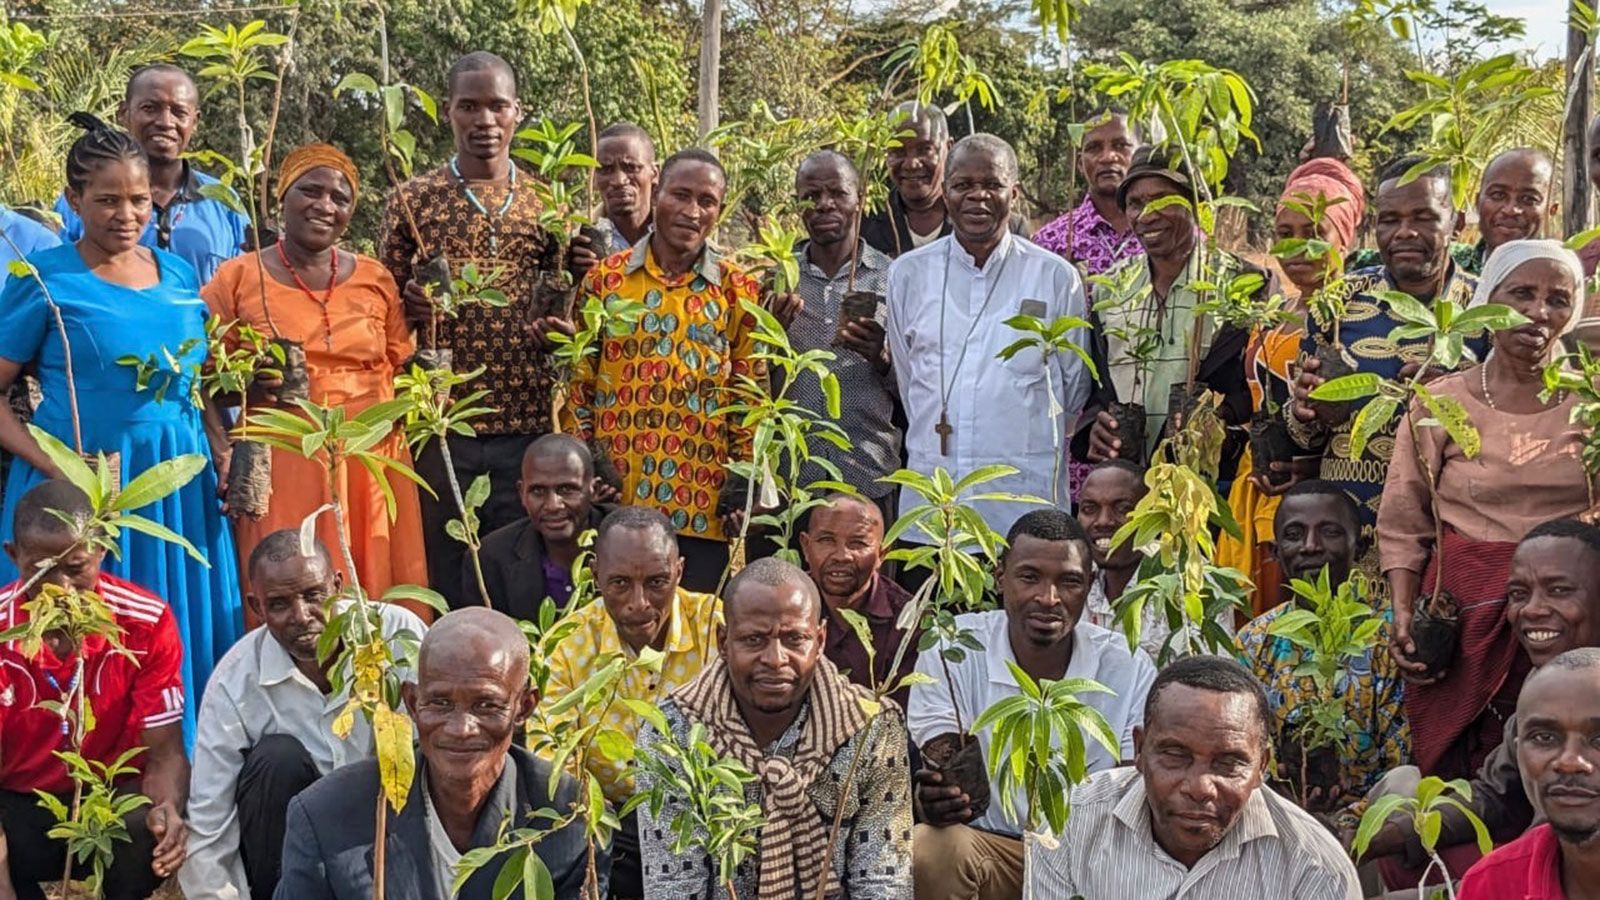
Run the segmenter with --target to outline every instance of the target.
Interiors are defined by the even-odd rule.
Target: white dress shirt
[[[1024,869],[1032,897],[1064,898],[1080,895],[1098,900],[1282,900],[1359,900],[1363,896],[1355,869],[1332,834],[1308,814],[1263,785],[1256,789],[1221,842],[1190,868],[1172,858],[1154,839],[1143,778],[1135,769],[1125,768],[1096,774],[1072,793],[1072,811],[1065,832],[1052,849],[1029,841]]]
[[[1003,362],[997,354],[1026,334],[1002,323],[1023,312],[1049,323],[1063,316],[1086,316],[1085,294],[1077,270],[1058,256],[1008,232],[981,269],[952,234],[905,254],[890,264],[887,289],[887,340],[908,424],[905,440],[911,470],[927,475],[942,466],[957,480],[979,467],[1002,463],[1020,470],[1015,475],[984,485],[980,490],[1028,494],[1066,506],[1068,442],[1088,395],[1091,378],[1081,360],[1071,352],[1045,355],[1032,347]],[[1006,501],[982,501],[973,504],[991,528],[1003,534],[1030,506]],[[937,426],[948,401],[949,455],[943,455]],[[920,502],[916,493],[903,489],[899,500],[902,514]],[[933,538],[913,529],[906,539],[928,544]],[[1081,328],[1071,338],[1086,348],[1087,336]],[[1052,418],[1051,391],[1061,411]]]
[[[912,739],[919,747],[940,734],[957,730],[957,723],[944,673],[947,664],[960,710],[960,722],[967,727],[986,708],[1021,691],[1006,663],[1017,661],[1008,636],[1008,619],[1004,609],[956,616],[957,626],[970,630],[986,649],[984,653],[968,651],[962,661],[942,664],[938,649],[919,654],[916,669],[934,682],[913,684],[907,706],[907,726]],[[1087,767],[1090,772],[1105,770],[1133,757],[1133,728],[1142,724],[1145,699],[1157,673],[1154,665],[1142,650],[1131,654],[1123,637],[1081,620],[1073,630],[1073,651],[1063,678],[1093,678],[1113,693],[1089,693],[1077,698],[1100,712],[1121,742],[1121,758],[1115,758],[1097,741],[1086,737]],[[991,780],[991,800],[986,813],[968,824],[976,828],[1016,836],[1021,834],[1028,806],[1022,792],[1015,795],[1018,820],[1005,816],[1000,809],[998,779]],[[977,735],[987,762],[993,729],[986,729]]]
[[[188,857],[177,874],[186,900],[236,900],[252,896],[239,850],[239,827],[235,797],[245,752],[267,735],[287,735],[301,741],[320,774],[375,755],[373,737],[365,717],[357,714],[348,740],[335,738],[331,725],[346,703],[346,694],[325,695],[297,666],[265,626],[257,626],[230,649],[214,669],[203,696],[197,722],[188,810]],[[412,612],[393,604],[380,604],[383,633],[391,642],[402,629],[420,638],[427,628]]]

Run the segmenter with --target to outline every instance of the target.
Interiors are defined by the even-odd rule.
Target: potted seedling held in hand
[[[1415,374],[1407,379],[1385,379],[1375,373],[1356,373],[1322,383],[1310,393],[1311,399],[1341,402],[1368,400],[1354,415],[1350,433],[1350,459],[1360,459],[1369,441],[1407,408],[1414,413],[1405,417],[1419,467],[1424,474],[1434,526],[1433,565],[1435,575],[1431,589],[1415,598],[1408,630],[1416,651],[1412,658],[1426,666],[1428,676],[1442,675],[1453,661],[1457,645],[1457,602],[1442,582],[1445,570],[1444,525],[1440,512],[1437,481],[1439,474],[1424,456],[1419,434],[1422,427],[1441,427],[1469,460],[1478,455],[1482,438],[1462,405],[1453,398],[1432,392],[1423,380],[1436,371],[1455,371],[1467,354],[1466,339],[1526,323],[1527,319],[1506,305],[1487,304],[1464,310],[1448,299],[1436,299],[1431,309],[1403,291],[1382,291],[1376,295],[1403,323],[1390,331],[1389,340],[1399,345],[1424,341],[1425,352],[1418,361]]]

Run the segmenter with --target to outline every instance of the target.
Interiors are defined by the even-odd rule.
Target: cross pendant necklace
[[[954,430],[948,420],[948,407],[942,404],[940,418],[934,429],[939,436],[941,456],[949,456],[949,439]]]

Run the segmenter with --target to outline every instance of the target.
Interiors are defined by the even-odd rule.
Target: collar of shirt
[[[1215,868],[1223,863],[1237,859],[1246,845],[1258,839],[1279,837],[1279,833],[1261,791],[1268,789],[1263,786],[1253,791],[1240,814],[1218,845],[1210,850],[1190,869],[1192,874]],[[1169,860],[1179,865],[1159,844],[1154,836],[1143,776],[1135,774],[1129,781],[1122,798],[1113,809],[1113,815],[1158,858]]]
[[[989,649],[985,655],[988,679],[991,684],[1003,685],[1016,690],[1020,688],[1007,663],[1016,663],[1021,668],[1011,644],[1008,613],[1003,619],[996,635],[992,632],[986,645]],[[1063,678],[1094,678],[1097,672],[1096,649],[1091,641],[1084,640],[1075,627],[1069,638],[1072,642],[1071,653]]]
[[[624,269],[624,274],[632,274],[642,268],[652,277],[665,284],[673,284],[683,279],[669,279],[660,268],[654,256],[651,243],[654,231],[652,228],[633,248]],[[721,254],[708,239],[704,244],[700,255],[692,267],[691,272],[698,275],[709,283],[720,286],[722,282],[721,264]]]
[[[1017,238],[1007,229],[982,266],[977,265],[975,258],[953,233],[938,240],[946,244],[945,258],[947,265],[960,267],[968,272],[994,276],[1000,272],[1000,268],[1014,251]]]
[[[850,272],[850,266],[848,262],[834,275],[830,277],[812,262],[809,253],[811,242],[808,238],[797,246],[796,253],[801,262],[802,278],[814,278],[826,282],[847,278]],[[869,245],[863,240],[858,239],[858,270],[878,271],[887,269],[891,261],[887,256]]]
[[[189,160],[185,159],[182,163],[182,176],[177,190],[167,207],[175,206],[181,203],[189,203],[198,202],[206,199],[200,190],[204,183],[198,171],[193,168]]]
[[[263,625],[260,637],[262,644],[259,657],[259,683],[264,687],[274,686],[292,680],[298,675],[303,679],[305,678],[296,665],[293,659],[274,636]]]

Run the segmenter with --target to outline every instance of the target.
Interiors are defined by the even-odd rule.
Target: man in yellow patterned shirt
[[[590,676],[618,654],[634,658],[646,645],[665,654],[659,673],[635,669],[624,675],[616,700],[631,699],[656,704],[676,688],[694,678],[716,654],[715,633],[722,619],[720,602],[715,596],[683,590],[679,583],[683,567],[673,527],[662,513],[647,506],[617,508],[600,522],[594,546],[594,576],[602,601],[572,612],[580,626],[559,644],[550,661],[551,675],[547,692],[540,702],[548,707],[582,686]],[[613,845],[611,884],[614,896],[642,897],[639,869],[638,840],[634,815],[626,817]],[[610,803],[618,807],[632,795],[635,783],[626,766],[611,761],[599,753],[589,753],[587,765]],[[641,722],[620,702],[612,702],[605,714],[605,725],[635,739]],[[592,722],[577,722],[577,727],[587,727]]]
[[[680,538],[684,585],[702,591],[715,588],[728,559],[728,524],[717,508],[728,475],[725,463],[750,456],[751,436],[720,411],[734,403],[741,376],[752,376],[764,385],[766,364],[753,358],[755,320],[741,304],[761,300],[758,282],[719,255],[707,238],[721,215],[726,188],[725,174],[714,156],[703,150],[687,149],[672,156],[662,165],[652,231],[632,249],[609,256],[586,275],[583,296],[640,302],[646,309],[628,333],[603,335],[598,353],[573,373],[562,429],[583,438],[601,455],[608,456],[622,478],[621,503],[652,506],[665,514]],[[572,331],[572,323],[548,318],[535,326],[537,332]]]

